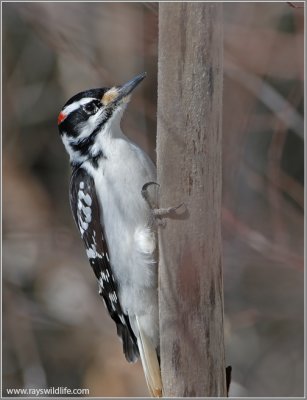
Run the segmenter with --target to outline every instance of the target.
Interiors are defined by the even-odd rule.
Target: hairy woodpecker
[[[123,343],[123,349],[126,359],[130,362],[135,362],[140,356],[145,376],[151,395],[162,396],[162,388],[159,363],[158,299],[157,286],[157,250],[156,225],[152,223],[153,212],[147,190],[148,185],[156,180],[156,168],[148,156],[135,144],[130,141],[121,131],[120,122],[132,91],[146,77],[144,72],[121,86],[93,89],[82,92],[74,96],[65,104],[58,117],[58,125],[61,138],[70,157],[72,172],[70,187],[70,202],[74,219],[85,244],[87,256],[98,281],[99,292],[111,317],[117,325],[117,332]]]

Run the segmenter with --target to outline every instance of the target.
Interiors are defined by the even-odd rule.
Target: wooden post
[[[221,182],[222,76],[222,5],[217,3],[171,3],[160,3],[159,16],[158,116],[157,162],[160,191],[160,207],[170,207],[185,201],[188,210],[184,216],[167,220],[167,226],[159,230],[159,248],[160,254],[159,287],[161,362],[164,396],[226,396],[223,323],[223,294],[221,228]]]

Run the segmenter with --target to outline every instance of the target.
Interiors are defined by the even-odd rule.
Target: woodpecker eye
[[[90,115],[94,114],[98,111],[99,107],[93,102],[86,104],[83,108],[86,113]]]

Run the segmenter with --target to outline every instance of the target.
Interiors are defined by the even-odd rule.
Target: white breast
[[[150,225],[151,219],[151,212],[141,193],[142,187],[145,183],[156,180],[156,170],[154,164],[144,152],[128,140],[121,138],[111,138],[106,148],[106,158],[101,160],[99,167],[95,170],[90,166],[96,185],[97,193],[102,209],[102,221],[105,231],[113,273],[119,285],[119,298],[124,311],[130,315],[143,316],[150,319],[149,325],[158,318],[156,314],[157,306],[157,242],[156,233]],[[153,330],[152,326],[148,329]]]

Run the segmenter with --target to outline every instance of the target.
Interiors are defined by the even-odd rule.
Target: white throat
[[[117,108],[112,116],[109,121],[104,124],[97,136],[94,144],[91,148],[90,152],[92,157],[97,155],[101,152],[106,156],[111,155],[113,151],[113,147],[112,146],[115,140],[121,138],[126,138],[124,134],[121,129],[120,125],[124,110],[126,106],[122,106]]]

